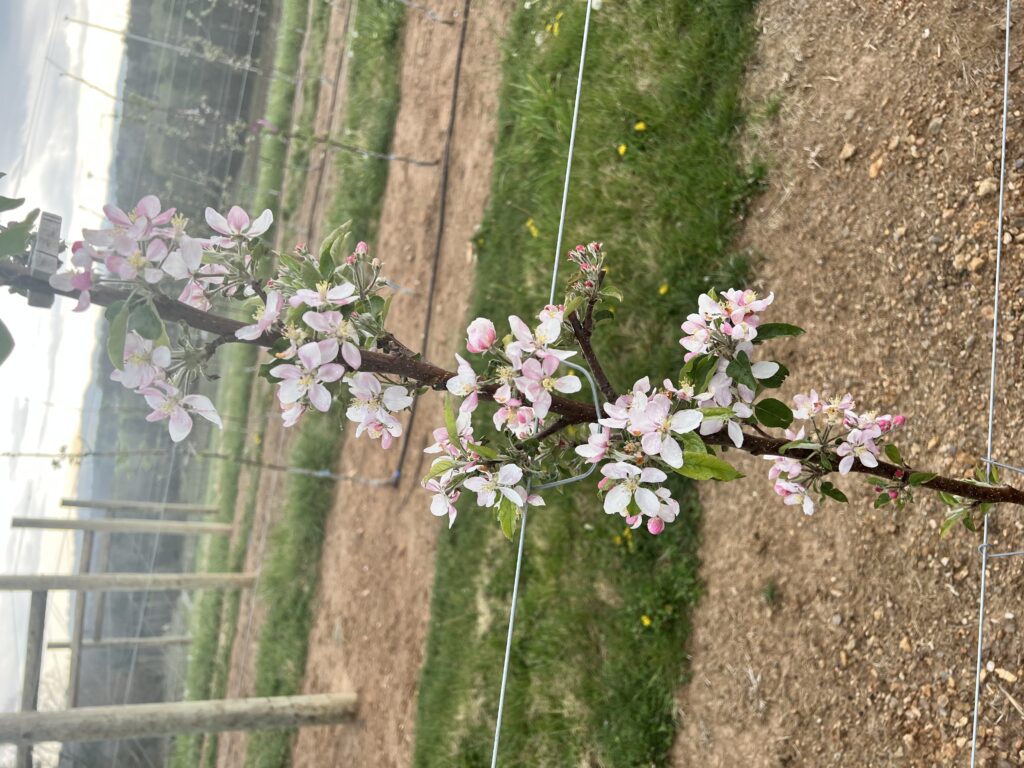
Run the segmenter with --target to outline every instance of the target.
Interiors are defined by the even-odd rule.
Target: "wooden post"
[[[100,640],[102,636],[102,629],[104,620],[106,593],[101,591],[96,596],[94,604],[93,640]],[[96,560],[97,572],[108,572],[109,568],[111,541],[112,536],[101,537]],[[110,515],[109,511],[104,515]]]
[[[185,635],[167,635],[165,636],[130,637],[114,637],[97,640],[82,640],[81,645],[82,650],[89,649],[137,647],[141,648],[148,647],[159,647],[185,645],[192,643],[192,638]],[[47,643],[47,650],[67,650],[71,648],[72,643],[68,641],[52,641]]]
[[[61,506],[123,511],[175,512],[205,514],[215,514],[219,511],[217,506],[185,503],[177,503],[146,501],[100,500],[89,500],[70,498],[64,498],[61,502]]]
[[[48,595],[46,591],[32,591],[29,619],[21,702],[21,713],[30,713],[37,709],[38,693],[42,661],[44,628],[47,600]],[[19,746],[16,758],[16,768],[32,768],[32,757],[31,746]]]
[[[251,587],[255,580],[255,574],[251,573],[98,573],[79,575],[56,574],[38,575],[0,575],[0,591],[78,590],[83,591],[150,591],[204,589],[234,589]]]
[[[0,742],[21,745],[52,741],[58,742],[112,740],[139,737],[151,737],[184,733],[210,733],[236,730],[287,729],[305,725],[327,725],[350,719],[356,714],[357,698],[354,693],[341,693],[282,697],[89,707],[60,712],[0,714]]]
[[[86,592],[75,592],[75,603],[72,627],[69,684],[67,692],[67,707],[72,708],[76,706],[81,653],[81,646],[84,624]],[[77,567],[78,575],[89,573],[94,539],[94,532],[90,530],[83,531],[82,546]]]
[[[105,519],[72,519],[50,518],[14,517],[11,522],[13,527],[55,530],[77,530],[100,533],[144,533],[168,535],[197,535],[201,534],[230,535],[232,528],[231,523],[214,523],[187,521],[132,519],[123,518]]]

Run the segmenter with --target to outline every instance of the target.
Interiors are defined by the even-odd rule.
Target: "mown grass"
[[[600,325],[596,342],[613,384],[622,392],[644,373],[656,381],[677,375],[681,362],[678,326],[707,286],[741,283],[747,262],[731,245],[747,199],[762,174],[742,165],[735,137],[743,119],[739,90],[754,34],[751,0],[634,0],[606,4],[593,18],[563,251],[580,241],[603,240],[609,259],[609,280],[625,293],[624,310]],[[631,766],[664,765],[676,730],[674,693],[685,676],[691,610],[702,590],[697,576],[700,514],[693,490],[681,480],[670,485],[684,512],[658,538],[625,530],[621,518],[604,516],[591,481],[561,495],[550,491],[547,507],[531,514],[501,744],[502,766],[570,765]],[[516,11],[507,42],[491,204],[477,241],[476,311],[487,316],[532,315],[547,302],[584,13],[583,3],[554,0]],[[515,553],[490,516],[467,506],[452,530],[440,536],[427,657],[421,680],[414,765],[419,766],[479,766],[490,758]]]
[[[288,480],[282,520],[272,529],[259,591],[268,608],[256,649],[254,694],[260,696],[287,695],[300,691],[305,669],[323,539],[325,519],[333,503],[334,481],[305,476],[293,476]],[[355,11],[354,32],[348,46],[352,56],[346,90],[346,141],[380,152],[388,152],[399,101],[398,84],[401,30],[405,6],[385,0],[362,0]],[[374,238],[387,177],[387,163],[338,152],[339,178],[323,228],[327,232],[343,222],[352,221],[352,232],[361,239]],[[343,438],[336,420],[345,407],[338,403],[330,416],[306,415],[289,457],[289,466],[317,470],[336,466]],[[271,731],[251,734],[245,760],[246,768],[280,768],[289,764],[294,731]]]

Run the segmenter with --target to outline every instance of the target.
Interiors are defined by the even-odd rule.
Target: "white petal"
[[[780,367],[778,363],[769,361],[761,361],[751,365],[752,373],[755,379],[762,380],[770,378],[776,374]]]
[[[703,419],[703,414],[697,409],[681,410],[675,414],[671,420],[670,427],[672,431],[680,434],[691,432],[699,426]]]
[[[606,496],[604,502],[604,509],[607,514],[620,514],[624,512],[628,506],[631,498],[630,492],[626,489],[624,485],[620,484],[614,487]]]
[[[656,515],[660,508],[660,502],[655,493],[646,488],[638,488],[635,493],[635,500],[641,511],[650,516]]]

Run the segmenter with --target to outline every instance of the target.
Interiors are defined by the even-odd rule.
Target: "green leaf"
[[[306,288],[313,290],[317,290],[317,284],[324,280],[317,268],[308,261],[304,261],[301,266],[301,278]]]
[[[118,300],[113,302],[104,309],[104,318],[111,323],[122,310],[126,304],[125,300]]]
[[[766,398],[754,404],[754,416],[762,425],[772,428],[787,428],[793,422],[793,415],[791,409],[782,401],[772,398]]]
[[[129,327],[145,339],[156,340],[164,334],[164,324],[152,302],[146,301],[134,307],[130,315]]]
[[[960,505],[960,501],[950,493],[944,491],[940,491],[939,496],[942,501],[948,506],[953,507]]]
[[[903,458],[897,446],[893,444],[887,444],[884,449],[885,453],[889,460],[898,465],[903,465]]]
[[[726,374],[739,384],[742,384],[754,391],[757,387],[757,381],[754,377],[752,372],[750,360],[745,352],[739,350],[734,359],[730,361],[726,369]]]
[[[459,447],[462,445],[458,432],[454,407],[454,398],[450,393],[446,393],[444,397],[444,416],[446,429],[452,446]]]
[[[683,446],[684,452],[689,452],[703,454],[708,454],[708,449],[706,445],[696,432],[683,433],[679,438]]]
[[[787,443],[780,447],[779,451],[783,454],[790,450],[802,449],[813,450],[820,448],[819,444],[813,442],[798,440]]]
[[[937,477],[937,473],[921,472],[912,472],[909,477],[909,484],[912,486],[918,486],[928,482]]]
[[[117,313],[110,320],[110,327],[107,347],[108,355],[112,364],[117,370],[122,370],[124,366],[124,350],[128,328],[130,309],[126,304],[122,304]]]
[[[848,497],[831,483],[826,481],[821,484],[820,489],[822,494],[841,503],[848,503]]]
[[[568,317],[570,315],[582,306],[584,302],[584,297],[576,295],[567,301],[564,307],[564,316]]]
[[[690,359],[680,371],[680,381],[689,381],[693,386],[695,395],[702,394],[707,388],[717,369],[718,363],[718,358],[711,355],[703,355]]]
[[[467,443],[467,447],[469,448],[483,458],[493,461],[499,461],[499,455],[497,451],[485,445],[472,443]]]
[[[619,302],[622,302],[624,298],[622,293],[617,287],[607,287],[602,289],[600,293],[602,297],[614,299]]]
[[[21,206],[24,202],[24,198],[20,198],[16,199],[3,196],[0,196],[0,213],[15,209],[16,208]]]
[[[762,387],[772,389],[780,387],[789,375],[789,371],[787,367],[778,362],[779,368],[770,378],[758,380]]]
[[[32,237],[32,230],[36,219],[39,213],[39,209],[34,209],[20,222],[13,222],[8,224],[6,229],[0,232],[0,257],[9,256],[20,256],[25,252]]]
[[[762,323],[757,328],[757,335],[753,341],[755,345],[774,338],[796,336],[804,334],[805,330],[797,326],[783,323]]]
[[[422,479],[424,483],[443,474],[456,466],[456,462],[453,459],[441,458],[436,460],[431,466],[430,470],[427,475]]]
[[[502,532],[509,541],[513,540],[517,527],[520,512],[518,507],[506,497],[502,496],[498,507],[497,518],[500,524]]]
[[[15,345],[14,339],[5,324],[0,319],[0,366],[4,363],[11,353]]]
[[[944,519],[940,527],[940,536],[945,537],[957,523],[961,522],[967,509],[961,508],[953,511]]]
[[[727,481],[742,478],[742,474],[727,462],[717,457],[704,453],[684,451],[684,465],[674,471],[681,475],[696,480],[707,480],[712,479],[722,481]]]
[[[706,408],[701,408],[700,410],[706,419],[720,419],[733,417],[734,413],[731,408],[719,407],[708,407]]]
[[[593,318],[593,324],[595,325],[604,320],[614,319],[614,313],[605,309],[594,311]]]
[[[889,496],[887,491],[882,491],[876,498],[873,505],[875,509],[880,508],[889,504],[892,500]]]

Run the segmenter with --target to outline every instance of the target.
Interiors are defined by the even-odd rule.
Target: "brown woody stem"
[[[361,371],[395,375],[438,390],[444,390],[446,382],[457,374],[408,355],[406,347],[392,337],[394,354],[363,350]],[[159,294],[154,300],[162,319],[181,321],[194,328],[234,340],[234,333],[243,323],[196,309]],[[979,502],[1024,505],[1024,491],[1010,486],[983,486],[943,476],[938,476],[920,486]],[[551,427],[540,434],[546,437],[567,426],[592,422],[595,414],[592,405],[553,393],[550,411],[560,417]],[[32,278],[24,267],[12,261],[0,259],[0,282],[16,287],[77,298],[77,291],[64,292],[53,289],[46,281]],[[613,402],[617,395],[608,382],[589,342],[589,335],[583,330],[575,313],[569,318],[586,359],[607,398]],[[745,434],[742,450],[753,455],[780,455],[782,446],[790,441],[768,436]],[[851,471],[897,481],[897,472],[904,472],[906,477],[915,470],[880,461],[877,467],[867,468],[856,462]],[[127,292],[111,288],[98,287],[90,293],[94,304],[105,305],[127,298]],[[728,435],[723,431],[702,437],[706,443],[723,447],[734,447]],[[269,332],[250,342],[268,348],[281,337],[279,333]],[[804,459],[815,453],[807,448],[786,451],[787,456]],[[498,385],[491,384],[482,389],[481,396],[491,400]],[[833,467],[838,464],[838,457],[829,453]]]
[[[617,393],[610,383],[590,342],[590,332],[585,329],[574,311],[569,317],[569,322],[583,355],[589,366],[602,393],[609,402],[614,402],[617,397]],[[588,309],[588,316],[591,314]]]

